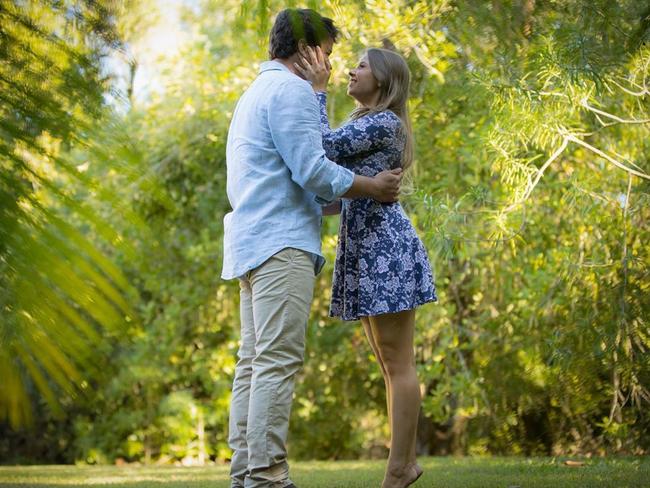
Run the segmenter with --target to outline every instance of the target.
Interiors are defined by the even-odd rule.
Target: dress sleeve
[[[325,93],[317,93],[320,109],[320,124],[323,140],[323,147],[328,158],[335,161],[339,161],[347,157],[373,153],[379,149],[397,145],[401,121],[394,113],[387,111],[370,114],[355,120],[350,121],[337,129],[331,129],[327,114]]]

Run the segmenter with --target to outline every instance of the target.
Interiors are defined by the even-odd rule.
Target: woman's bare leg
[[[421,470],[415,463],[415,441],[417,430],[417,423],[421,400],[415,365],[414,349],[413,345],[414,341],[415,314],[414,310],[369,317],[370,329],[387,375],[387,383],[390,385],[387,392],[390,396],[391,414],[391,448],[383,488],[402,488],[411,484],[421,474]]]
[[[367,339],[380,367],[385,382],[387,409],[387,415],[389,422],[389,428],[392,432],[391,418],[392,420],[391,409],[391,405],[390,380],[382,359],[374,337],[368,317],[362,317],[361,320]],[[415,466],[415,470],[418,477],[422,474],[422,468],[417,464],[416,453],[416,436],[413,440],[411,452],[409,458],[411,464]]]
[[[390,384],[388,375],[375,340],[369,320],[367,317],[361,317],[361,321],[367,338],[374,355],[376,358],[382,373],[384,379],[386,392],[387,414],[389,421],[389,427],[390,429],[391,417],[391,405]]]

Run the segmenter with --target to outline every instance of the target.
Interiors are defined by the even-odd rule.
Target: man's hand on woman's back
[[[372,198],[383,203],[390,203],[398,201],[402,176],[402,168],[382,171],[373,177],[368,177],[355,174],[352,187],[342,196],[346,198]]]
[[[374,178],[376,186],[376,193],[373,197],[376,201],[387,203],[398,201],[399,197],[401,182],[403,174],[401,168],[383,171],[375,176]]]

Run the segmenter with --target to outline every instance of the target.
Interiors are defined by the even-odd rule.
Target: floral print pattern
[[[355,199],[342,199],[339,236],[333,282],[330,316],[350,320],[357,320],[362,317],[413,309],[424,303],[437,301],[436,289],[431,268],[426,251],[410,221],[399,203],[383,204],[367,198]],[[372,113],[347,123],[335,130],[330,128],[326,108],[326,94],[318,93],[323,144],[328,158],[360,175],[373,176],[382,171],[399,167],[405,139],[400,132],[401,120],[391,111]]]

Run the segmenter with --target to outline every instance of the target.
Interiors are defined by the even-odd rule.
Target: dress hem
[[[351,317],[350,316],[338,315],[332,314],[331,310],[327,315],[331,318],[336,318],[340,319],[344,321],[357,321],[364,317],[381,315],[400,312],[408,310],[412,310],[418,307],[427,303],[438,302],[438,297],[434,296],[433,298],[420,301],[413,305],[399,308],[397,310],[383,311],[378,313],[366,312],[361,313]]]

